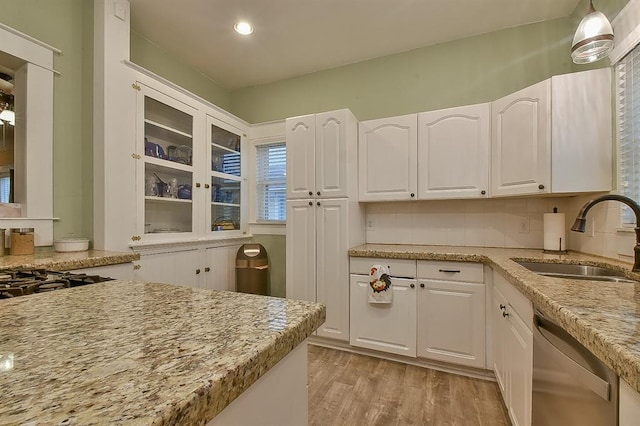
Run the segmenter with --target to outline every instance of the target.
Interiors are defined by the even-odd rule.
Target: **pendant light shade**
[[[603,13],[595,10],[592,1],[590,1],[590,9],[587,15],[583,18],[578,27],[574,36],[571,51],[572,61],[577,64],[584,64],[593,62],[606,57],[613,48],[614,44],[614,38],[612,26],[609,21]]]

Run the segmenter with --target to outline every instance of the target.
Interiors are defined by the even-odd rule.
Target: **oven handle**
[[[562,340],[569,338],[574,339],[566,331],[554,323],[537,314],[534,315],[534,324],[541,336],[551,348],[560,353],[566,360],[566,367],[569,373],[596,394],[606,401],[610,401],[610,384],[578,363],[561,350],[548,339],[547,334],[553,335]]]

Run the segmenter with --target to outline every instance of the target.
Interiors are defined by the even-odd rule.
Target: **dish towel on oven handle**
[[[388,268],[383,265],[375,264],[371,266],[370,273],[370,277],[368,292],[368,302],[374,304],[388,304],[392,303],[393,297],[393,293],[391,281]]]

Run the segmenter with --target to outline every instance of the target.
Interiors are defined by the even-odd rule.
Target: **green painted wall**
[[[285,241],[286,237],[283,235],[254,235],[253,242],[261,244],[265,247],[268,255],[270,271],[270,286],[271,288],[270,295],[280,297],[285,297],[286,289],[286,264]]]
[[[224,109],[229,111],[231,106],[230,91],[198,71],[186,65],[170,55],[157,45],[144,38],[131,30],[130,39],[130,60],[135,63],[188,90]]]
[[[61,50],[62,54],[54,57],[54,68],[62,74],[54,78],[54,194],[54,216],[61,218],[54,226],[54,238],[63,237],[71,233],[91,238],[93,234],[92,163],[92,73],[93,47],[93,2],[84,0],[0,0],[0,22],[32,36]]]
[[[231,112],[253,123],[279,119],[290,116],[349,107],[360,120],[384,117],[461,105],[490,101],[555,74],[571,72],[571,61],[569,56],[571,24],[570,17],[504,30],[366,61],[269,84],[236,90],[231,93]]]

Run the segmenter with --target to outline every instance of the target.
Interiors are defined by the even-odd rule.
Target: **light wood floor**
[[[469,378],[428,369],[327,348],[309,345],[309,426],[348,425],[352,426],[395,425],[456,425],[463,426],[484,425],[497,426],[510,424],[496,383],[482,380]]]

